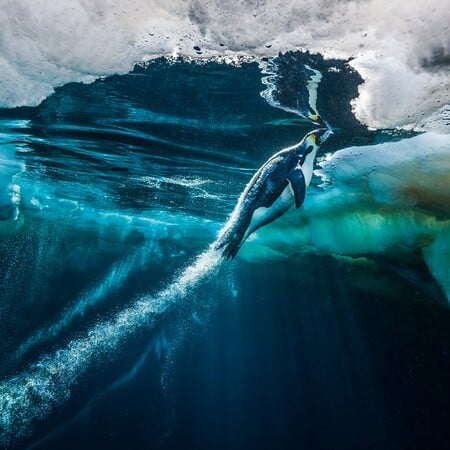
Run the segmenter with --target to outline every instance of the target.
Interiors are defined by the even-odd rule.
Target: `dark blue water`
[[[73,409],[65,408],[53,420],[55,426],[81,408],[85,407],[76,418],[37,448],[78,448],[82,446],[101,448],[269,448],[374,448],[446,448],[448,436],[446,405],[448,401],[447,378],[450,369],[449,352],[449,314],[429,303],[408,284],[381,270],[372,275],[376,280],[392,287],[392,292],[381,295],[354,283],[358,277],[363,284],[367,275],[359,270],[349,273],[347,269],[326,257],[266,266],[236,265],[233,278],[238,291],[236,299],[223,291],[224,283],[217,279],[208,282],[204,289],[212,293],[220,303],[205,323],[196,323],[174,355],[168,348],[161,360],[152,352],[132,380],[99,396],[85,406],[92,396],[92,387],[77,388],[77,396],[71,401]],[[107,376],[101,367],[88,377],[90,385],[103,385],[97,378],[101,373],[103,380],[112,378],[111,366],[120,374],[119,368],[129,370],[138,357],[131,358],[128,352],[137,353],[136,345],[125,348],[119,359],[110,364]],[[171,347],[170,331],[162,331]],[[204,293],[204,303],[212,300]]]
[[[89,85],[71,84],[59,88],[38,107],[0,111],[3,186],[14,183],[22,188],[19,218],[0,222],[1,374],[6,383],[0,386],[0,393],[5,399],[16,385],[28,403],[24,411],[13,414],[2,431],[10,448],[78,448],[241,449],[245,448],[328,449],[441,449],[448,448],[450,315],[444,293],[425,265],[416,246],[408,250],[406,258],[395,259],[393,254],[359,254],[347,259],[324,251],[302,251],[281,261],[237,259],[199,277],[151,317],[117,341],[93,351],[69,383],[69,375],[49,376],[48,395],[30,385],[31,364],[48,354],[50,363],[58,349],[65,349],[148,293],[155,295],[177,281],[178,273],[213,241],[252,174],[275,151],[298,142],[313,126],[301,117],[270,105],[259,93],[265,89],[257,63],[234,67],[224,65],[156,62],[125,75],[108,78]],[[324,62],[307,54],[280,58],[275,100],[285,107],[301,107],[306,97],[303,80],[292,75],[307,62],[325,74],[318,90],[318,107],[324,119],[339,130],[321,149],[321,156],[352,145],[364,145],[410,138],[411,133],[366,129],[353,118],[349,104],[362,80],[341,61]],[[430,214],[429,206],[418,204],[418,214]],[[63,375],[69,372],[70,359],[64,359]],[[320,190],[320,179],[313,178],[312,189]]]

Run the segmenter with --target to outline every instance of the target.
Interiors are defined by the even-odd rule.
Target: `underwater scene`
[[[5,0],[0,21],[0,449],[142,449],[179,450],[303,449],[307,450],[412,449],[450,449],[450,10],[444,2],[289,0],[234,1]]]

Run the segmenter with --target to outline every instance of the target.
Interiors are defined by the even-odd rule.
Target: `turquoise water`
[[[39,105],[0,110],[2,217],[0,222],[1,410],[0,429],[2,445],[20,448],[288,448],[444,448],[448,441],[449,309],[450,221],[448,171],[450,163],[448,135],[389,128],[368,129],[356,119],[350,106],[363,80],[345,61],[291,52],[274,60],[236,65],[159,60],[135,67],[131,73],[106,77],[90,84],[70,83],[58,88]],[[305,204],[250,236],[235,261],[223,261],[211,247],[253,173],[277,150],[296,144],[315,126],[305,118],[313,96],[319,113],[335,132],[320,149]],[[20,202],[12,200],[11,185],[20,188]],[[309,84],[313,74],[322,76],[316,87]]]

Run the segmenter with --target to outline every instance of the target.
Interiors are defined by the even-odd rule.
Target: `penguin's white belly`
[[[314,161],[316,154],[317,150],[314,150],[314,151],[307,155],[304,162],[302,166],[302,171],[305,179],[305,183],[306,187],[308,187],[310,183],[312,178]]]
[[[282,193],[270,207],[258,207],[253,213],[250,225],[245,235],[245,239],[253,232],[257,229],[273,221],[282,215],[294,205],[294,195],[290,182],[288,184]]]

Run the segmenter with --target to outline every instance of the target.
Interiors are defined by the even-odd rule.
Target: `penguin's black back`
[[[227,224],[224,233],[220,236],[217,248],[225,247],[223,254],[226,259],[234,258],[239,250],[241,243],[246,231],[250,225],[254,211],[261,207],[269,208],[280,196],[288,184],[287,177],[290,171],[296,166],[299,161],[298,149],[293,150],[285,150],[278,153],[271,157],[256,173],[246,187],[232,215],[234,219],[231,223]]]
[[[283,155],[277,154],[266,162],[257,172],[248,185],[244,192],[242,200],[242,208],[249,211],[251,216],[258,207],[270,207],[283,191],[288,184],[287,177],[289,173],[295,166],[297,161],[292,154]]]

